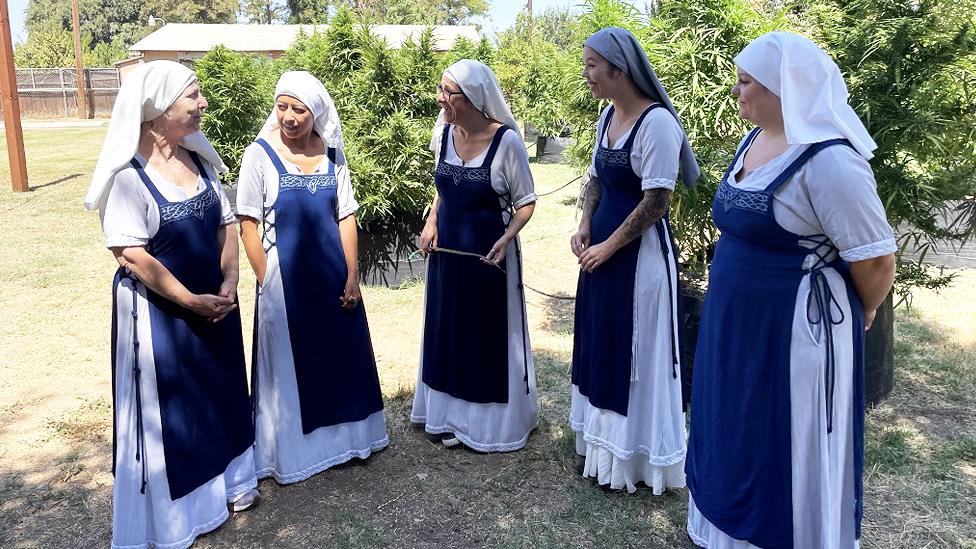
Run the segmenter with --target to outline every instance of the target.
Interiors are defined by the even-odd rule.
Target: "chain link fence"
[[[77,118],[78,98],[75,68],[20,68],[16,70],[16,79],[22,118]],[[120,85],[119,72],[117,68],[84,68],[84,76],[89,117],[109,117]]]

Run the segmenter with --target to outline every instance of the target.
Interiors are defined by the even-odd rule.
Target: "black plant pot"
[[[893,353],[894,335],[894,308],[893,294],[889,293],[886,299],[878,309],[875,319],[871,328],[866,334],[865,343],[865,393],[868,407],[872,407],[881,402],[889,396],[893,388],[894,357]]]
[[[868,407],[873,407],[888,397],[893,387],[893,377],[894,361],[893,354],[894,332],[893,295],[891,293],[879,308],[872,327],[867,333],[865,339],[865,394]],[[687,410],[691,402],[691,393],[695,348],[697,342],[703,303],[703,297],[682,292],[680,306],[681,322],[683,339],[681,352],[682,370],[682,393],[684,409]]]
[[[359,231],[359,244],[360,278],[363,284],[396,287],[408,279],[425,276],[425,257],[417,253],[417,242],[424,220],[419,216],[399,216],[380,220],[375,220]]]

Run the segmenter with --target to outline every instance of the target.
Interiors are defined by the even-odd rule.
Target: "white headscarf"
[[[342,140],[339,116],[333,101],[322,83],[308,71],[288,71],[281,75],[276,85],[275,92],[275,99],[282,95],[292,97],[302,102],[312,114],[314,131],[321,137],[326,148],[342,149]],[[273,106],[265,124],[257,136],[267,138],[274,128],[278,126],[277,109]]]
[[[791,144],[809,144],[836,138],[846,138],[864,159],[871,159],[877,146],[848,102],[848,90],[837,65],[824,51],[809,39],[793,33],[778,31],[765,34],[752,41],[734,59],[735,64],[780,98],[787,140]]]
[[[451,65],[444,71],[443,75],[457,83],[467,99],[481,112],[486,116],[518,131],[519,129],[514,116],[504,97],[501,87],[493,71],[487,66],[477,61],[466,59],[462,59]],[[430,145],[434,151],[439,133],[445,122],[445,114],[442,109],[436,121],[434,135]]]
[[[181,95],[190,84],[196,81],[196,74],[190,69],[174,61],[154,61],[141,65],[130,73],[122,83],[116,99],[104,142],[93,175],[89,190],[84,200],[84,207],[89,210],[101,209],[104,205],[116,174],[128,165],[137,152],[142,122],[152,120],[163,114]],[[214,148],[202,133],[198,131],[183,138],[181,144],[184,148],[199,153],[219,172],[226,172],[227,168]]]

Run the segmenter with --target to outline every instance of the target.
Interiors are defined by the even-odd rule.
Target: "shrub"
[[[272,78],[271,62],[245,54],[234,52],[222,46],[218,46],[196,63],[195,68],[200,86],[209,103],[202,121],[202,129],[230,169],[229,173],[222,175],[224,183],[236,182],[244,149],[251,143],[262,126],[271,108],[273,101],[273,88],[276,75]]]

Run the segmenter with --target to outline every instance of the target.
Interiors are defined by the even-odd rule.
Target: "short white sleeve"
[[[606,141],[601,134],[610,107],[608,106],[603,109],[598,119],[596,127],[596,137],[594,147],[591,156],[591,163],[588,169],[588,174],[591,179],[597,177],[595,163],[597,153],[601,145],[601,140]]]
[[[352,185],[350,171],[342,150],[338,148],[336,152],[335,169],[335,175],[337,179],[337,205],[338,217],[340,220],[355,213],[358,209],[359,205],[355,197]]]
[[[849,262],[869,259],[894,253],[897,249],[892,229],[888,222],[883,205],[877,193],[876,184],[873,173],[868,162],[850,147],[835,145],[821,151],[808,161],[803,179],[806,193],[826,236],[834,243],[843,259]]]
[[[267,154],[259,144],[253,142],[245,149],[242,159],[237,187],[236,206],[238,216],[244,216],[252,218],[259,222],[263,220],[264,202],[266,191],[264,158],[267,158]]]
[[[683,132],[672,114],[663,107],[657,107],[648,114],[637,132],[631,152],[631,163],[633,170],[641,179],[641,189],[645,191],[658,188],[674,190],[678,173],[680,151],[683,140]]]
[[[518,209],[537,200],[537,196],[534,191],[534,180],[530,168],[528,155],[521,139],[516,131],[506,131],[502,137],[492,165],[493,185],[498,178],[493,176],[496,171],[500,174],[505,186],[504,190],[508,193],[514,209]]]
[[[230,200],[213,167],[204,161],[203,165],[209,177],[211,183],[214,187],[219,197],[221,206],[222,225],[226,225],[236,223],[237,219],[231,207]]]
[[[158,212],[156,216],[156,227],[150,227],[150,209],[157,209],[151,196],[134,168],[128,167],[116,174],[105,204],[100,213],[106,248],[118,247],[145,246],[158,229]]]

